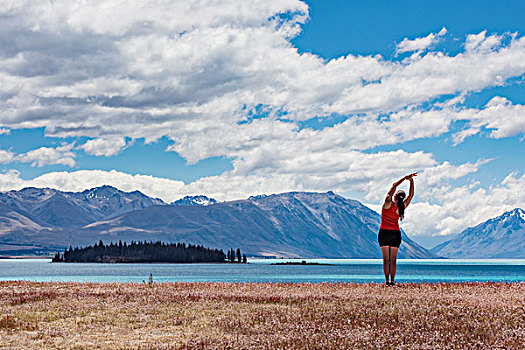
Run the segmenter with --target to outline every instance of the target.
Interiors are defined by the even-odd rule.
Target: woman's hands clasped
[[[409,174],[404,177],[404,180],[410,180],[414,177],[418,175],[418,173],[416,172]]]

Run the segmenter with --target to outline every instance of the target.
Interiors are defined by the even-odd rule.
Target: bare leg
[[[390,278],[391,282],[394,282],[396,273],[397,265],[396,260],[397,262],[397,256],[399,248],[397,247],[389,247],[390,265]]]
[[[386,282],[389,282],[390,268],[390,257],[389,246],[380,246],[381,249],[383,257],[383,268]]]

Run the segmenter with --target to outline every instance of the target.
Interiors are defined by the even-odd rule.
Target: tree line
[[[229,249],[227,256],[223,250],[207,248],[200,245],[194,245],[182,243],[164,243],[159,241],[155,242],[133,242],[129,243],[124,242],[105,244],[101,240],[99,243],[92,246],[74,248],[71,246],[65,249],[63,253],[57,252],[53,259],[52,262],[92,262],[137,263],[165,262],[178,263],[219,262],[236,262],[233,248]],[[237,249],[237,262],[242,262],[246,263],[246,256]]]

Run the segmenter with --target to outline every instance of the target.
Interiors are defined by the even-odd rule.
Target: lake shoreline
[[[402,283],[391,288],[378,283],[357,284],[353,283],[227,283],[223,282],[103,283],[2,281],[0,285],[0,348],[88,348],[111,349],[134,348],[157,349],[248,348],[262,349],[345,348],[376,349],[394,344],[403,349],[479,348],[525,349],[525,330],[522,326],[525,298],[525,283],[480,282],[452,283]]]
[[[0,259],[21,259],[19,260],[26,259],[30,260],[33,259],[43,259],[43,260],[47,259],[51,259],[54,257],[50,256],[33,256],[29,255],[25,256],[14,256],[4,255],[0,255]]]

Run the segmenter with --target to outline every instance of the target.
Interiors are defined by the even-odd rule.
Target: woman
[[[380,229],[378,236],[378,240],[383,256],[383,268],[387,287],[395,285],[396,263],[398,250],[401,243],[401,234],[398,221],[399,219],[403,220],[405,210],[409,205],[414,194],[414,184],[413,177],[417,176],[417,173],[412,173],[404,177],[393,184],[386,197],[382,208]],[[396,191],[397,187],[405,180],[410,181],[410,187],[409,194],[407,198],[405,192],[400,190],[395,194],[394,199],[392,197]]]

